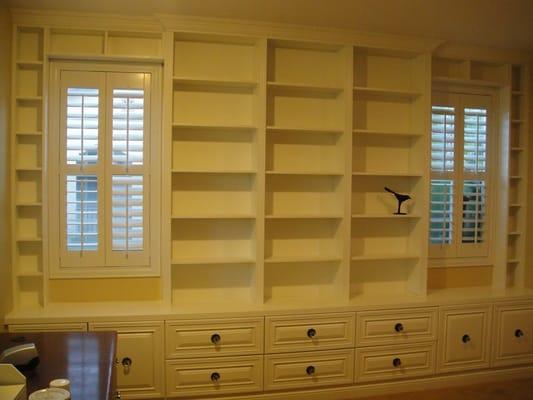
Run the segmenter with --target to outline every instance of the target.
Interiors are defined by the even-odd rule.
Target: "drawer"
[[[277,390],[293,388],[308,388],[321,386],[351,384],[353,383],[354,350],[338,350],[324,351],[311,353],[307,352],[301,353],[265,355],[265,375],[264,382],[265,390]]]
[[[337,313],[339,314],[317,315],[287,316],[280,316],[266,317],[266,353],[275,353],[314,350],[336,349],[354,347],[354,336],[355,317],[353,313]]]
[[[501,366],[528,363],[533,362],[533,304],[512,305],[499,305],[495,306],[495,324],[494,326],[496,338],[496,346],[493,361],[493,366]]]
[[[240,357],[221,357],[200,359],[178,360],[170,360],[166,362],[167,397],[214,396],[212,395],[262,391],[263,361],[263,356],[244,356]]]
[[[355,379],[356,383],[416,377],[435,374],[435,344],[412,344],[408,345],[403,345],[372,347],[361,348],[356,350]]]
[[[21,324],[9,325],[8,328],[9,332],[15,333],[18,332],[65,332],[83,332],[87,331],[87,323],[52,323],[50,324]]]
[[[425,341],[435,341],[437,333],[437,308],[415,308],[417,309],[362,312],[357,313],[357,317],[356,340],[357,346],[369,346],[420,342]]]
[[[257,318],[238,318],[203,320],[166,321],[166,358],[186,358],[196,356],[235,355],[258,354],[263,353],[263,338],[264,320],[262,316]]]
[[[120,392],[123,399],[154,398],[164,397],[163,366],[163,322],[150,322],[93,323],[89,324],[90,331],[117,331],[117,343],[116,356],[118,364],[116,366],[116,376],[117,388]]]
[[[481,306],[455,307],[443,307],[440,312],[441,326],[439,341],[438,372],[459,371],[489,367],[490,360],[489,356],[490,344],[490,330],[491,306]]]

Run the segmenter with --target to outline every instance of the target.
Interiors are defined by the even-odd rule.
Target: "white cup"
[[[58,388],[70,391],[70,382],[68,379],[64,378],[62,378],[53,380],[49,383],[49,387],[52,388]]]

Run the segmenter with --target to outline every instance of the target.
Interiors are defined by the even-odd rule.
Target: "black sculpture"
[[[394,213],[394,215],[406,215],[406,213],[402,212],[401,211],[401,207],[402,203],[412,198],[409,195],[403,194],[398,193],[391,189],[387,187],[384,187],[385,190],[391,193],[395,196],[398,201],[398,207],[397,212]]]

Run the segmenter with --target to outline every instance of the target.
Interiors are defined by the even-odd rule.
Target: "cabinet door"
[[[91,323],[88,328],[92,331],[117,331],[117,347],[116,356],[118,365],[116,370],[117,384],[117,389],[124,399],[155,398],[164,397],[163,364],[163,322],[133,322],[129,323]]]
[[[495,309],[495,319],[496,347],[493,362],[493,366],[502,366],[527,363],[533,362],[533,304],[496,305]]]
[[[468,306],[466,307],[445,307],[441,309],[441,325],[439,343],[439,355],[438,372],[457,371],[489,367],[489,355],[491,306]]]
[[[87,323],[60,323],[42,324],[16,324],[8,326],[8,330],[13,333],[20,332],[34,333],[41,332],[83,332],[87,331]]]

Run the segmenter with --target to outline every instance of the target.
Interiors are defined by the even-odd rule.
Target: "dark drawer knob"
[[[462,342],[466,344],[467,343],[471,341],[471,339],[469,335],[468,334],[464,334],[466,335],[463,335],[462,340]]]
[[[402,363],[400,358],[394,358],[392,363],[395,368],[396,368],[400,367]]]
[[[210,378],[212,382],[217,383],[220,379],[220,374],[217,372],[213,372],[215,373],[212,373]]]
[[[220,335],[215,333],[215,334],[212,335],[210,340],[211,340],[212,343],[216,345],[220,343],[221,339],[221,337]]]
[[[402,332],[404,331],[404,327],[402,323],[397,323],[394,327],[395,331],[398,332]]]
[[[524,336],[524,332],[521,329],[517,329],[514,334],[516,338],[520,338]]]
[[[126,357],[122,359],[121,363],[123,366],[128,368],[129,367],[132,365],[132,359],[128,357]]]
[[[315,337],[317,333],[315,329],[313,328],[309,328],[307,332],[307,336],[312,339],[313,338]]]
[[[307,375],[311,376],[315,374],[315,367],[313,366],[308,366],[306,369],[306,371]]]

